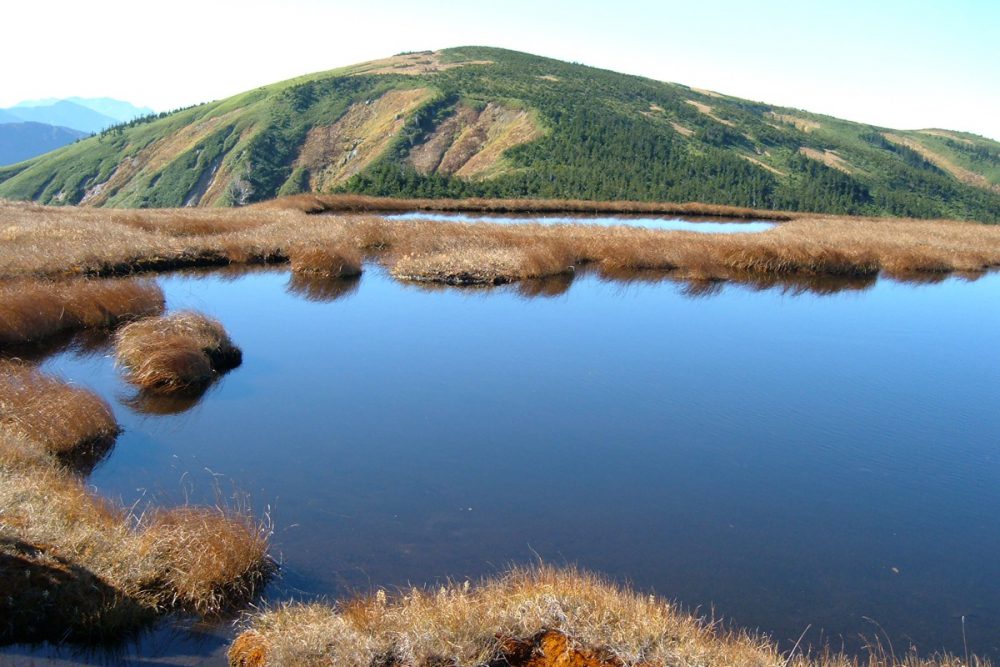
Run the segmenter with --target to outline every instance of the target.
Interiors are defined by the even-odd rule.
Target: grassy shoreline
[[[900,656],[874,647],[862,658],[820,649],[782,652],[770,638],[738,630],[727,630],[718,623],[684,611],[662,598],[638,593],[577,569],[540,566],[517,570],[478,583],[458,582],[434,589],[412,589],[389,595],[384,591],[332,605],[291,603],[254,614],[231,646],[228,654],[231,667],[315,667],[330,665],[341,667],[734,667],[987,667],[988,663],[972,656],[967,660],[944,654],[921,659],[912,651]]]
[[[355,273],[359,256],[381,264],[400,280],[449,284],[499,284],[569,274],[586,265],[611,278],[630,278],[657,271],[685,281],[751,280],[768,276],[924,277],[952,273],[976,275],[1000,265],[1000,226],[963,222],[802,215],[793,217],[772,229],[756,233],[717,235],[616,226],[466,223],[390,219],[360,212],[319,215],[333,206],[374,206],[362,198],[297,196],[242,209],[101,210],[0,203],[0,279],[22,277],[111,276],[188,267],[270,263],[310,264],[301,258],[317,257],[333,273]],[[774,218],[769,212],[753,212],[755,216]]]

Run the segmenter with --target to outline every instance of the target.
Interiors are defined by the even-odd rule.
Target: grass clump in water
[[[311,244],[292,248],[288,253],[292,272],[296,274],[303,274],[326,278],[349,278],[359,276],[362,272],[362,258],[357,249],[346,244],[327,243],[323,244]]]
[[[117,362],[124,369],[128,381],[144,390],[167,393],[205,388],[218,373],[238,366],[242,360],[242,352],[231,340],[220,322],[201,314],[189,310],[173,314],[140,320],[123,327],[116,336],[115,351]]]

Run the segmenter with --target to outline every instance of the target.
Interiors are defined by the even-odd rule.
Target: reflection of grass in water
[[[154,416],[165,416],[181,414],[199,405],[214,384],[211,384],[207,387],[190,389],[186,391],[179,391],[166,394],[144,391],[139,391],[130,396],[124,397],[120,399],[123,404],[139,414]]]
[[[313,302],[330,302],[350,296],[357,292],[360,284],[360,279],[357,275],[350,277],[331,277],[306,273],[291,273],[286,289],[289,293]]]

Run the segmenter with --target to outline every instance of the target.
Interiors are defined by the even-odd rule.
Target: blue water
[[[102,493],[131,502],[212,502],[236,489],[273,520],[275,549],[283,562],[283,577],[267,591],[271,601],[492,574],[510,563],[573,563],[772,635],[788,649],[808,626],[804,646],[825,639],[857,651],[861,637],[889,637],[898,653],[914,642],[923,654],[945,649],[962,653],[962,616],[970,650],[1000,659],[1000,307],[1000,275],[917,286],[886,281],[839,290],[756,289],[727,283],[705,293],[670,282],[611,283],[590,275],[542,289],[434,290],[405,285],[371,269],[356,284],[294,284],[284,271],[262,271],[236,279],[216,274],[160,276],[170,308],[195,308],[220,318],[244,352],[244,362],[193,405],[145,406],[167,416],[138,412],[106,352],[59,353],[44,368],[91,387],[112,401],[126,432],[90,480]],[[197,633],[153,636],[136,650],[186,664],[221,664],[228,625]]]
[[[603,226],[625,226],[664,230],[689,231],[704,233],[748,233],[765,231],[774,227],[777,223],[762,221],[724,220],[697,219],[631,215],[623,216],[588,215],[521,215],[515,216],[484,214],[412,212],[408,213],[386,215],[388,219],[407,220],[426,220],[471,223],[522,224],[530,223],[551,224],[583,224]]]

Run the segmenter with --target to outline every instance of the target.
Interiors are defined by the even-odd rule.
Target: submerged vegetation
[[[316,604],[290,604],[259,613],[230,647],[229,657],[232,667],[288,666],[389,667],[688,667],[700,666],[755,667],[851,667],[861,664],[871,667],[969,667],[969,663],[950,655],[927,659],[873,652],[865,662],[830,653],[814,656],[781,653],[771,640],[741,632],[721,630],[716,623],[696,617],[653,595],[641,595],[584,572],[541,566],[516,570],[476,585],[452,583],[434,590],[411,589],[392,596],[380,591],[369,597],[350,600],[333,607]],[[972,665],[986,665],[975,658]]]

